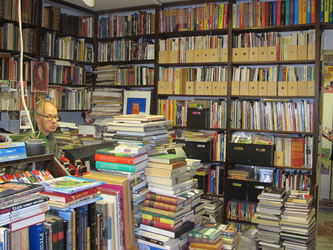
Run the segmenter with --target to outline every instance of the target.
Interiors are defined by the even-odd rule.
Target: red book
[[[150,192],[151,193],[147,193],[145,199],[148,200],[155,201],[159,202],[176,206],[183,203],[186,200],[184,199],[178,198],[166,196],[164,195],[160,195]]]
[[[303,138],[292,138],[291,143],[291,166],[296,167],[302,167],[304,164],[304,149],[305,139]]]
[[[171,231],[174,231],[176,229],[174,225],[172,225],[168,224],[155,221],[146,219],[142,219],[142,223],[146,225],[147,225],[159,228]]]
[[[315,23],[315,0],[312,0],[311,3],[311,23]]]
[[[84,197],[97,193],[97,189],[98,188],[94,187],[87,190],[82,191],[71,195],[55,192],[49,193],[51,192],[46,192],[44,191],[40,192],[41,194],[46,195],[49,197],[50,201],[61,202],[66,203],[83,198]]]
[[[262,27],[265,26],[266,22],[265,21],[266,11],[265,4],[267,3],[263,2],[261,4],[261,25]]]
[[[278,0],[277,3],[277,26],[281,25],[281,0]]]
[[[124,157],[109,155],[100,154],[96,154],[95,156],[95,160],[98,161],[110,162],[124,164],[135,165],[149,158],[147,154],[140,155],[136,157]]]
[[[144,202],[144,206],[149,207],[166,211],[172,212],[176,212],[180,210],[183,206],[183,204],[176,205],[166,204],[168,203],[163,203],[151,200],[147,200],[147,198]]]
[[[223,28],[227,28],[227,23],[228,19],[227,21],[228,17],[228,4],[225,4],[224,6],[223,21]]]

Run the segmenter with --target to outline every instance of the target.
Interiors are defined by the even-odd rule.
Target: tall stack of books
[[[292,191],[290,196],[287,199],[285,203],[285,209],[281,217],[281,233],[282,245],[287,249],[314,249],[316,240],[316,223],[315,208],[313,208],[313,197],[307,193],[301,195],[299,191]]]
[[[88,118],[92,118],[95,119],[95,124],[101,124],[103,121],[108,120],[112,120],[113,116],[119,115],[122,109],[122,91],[121,89],[113,88],[112,89],[108,88],[98,88],[93,91],[93,95],[91,105],[92,103],[92,111],[89,115],[88,113]]]
[[[149,156],[148,166],[145,171],[147,178],[149,193],[146,194],[144,204],[141,208],[142,212],[142,223],[138,234],[139,240],[139,244],[143,246],[158,246],[153,244],[148,235],[154,234],[154,238],[158,238],[160,234],[161,236],[170,238],[161,245],[168,249],[171,247],[179,249],[186,244],[187,239],[182,236],[196,225],[201,224],[204,211],[202,202],[200,202],[201,190],[196,189],[197,183],[187,171],[187,165],[184,155],[169,154]]]
[[[255,223],[259,224],[259,228],[256,239],[258,243],[261,248],[278,249],[282,248],[282,243],[280,239],[280,234],[281,230],[280,225],[281,216],[284,206],[284,202],[286,197],[286,193],[285,189],[281,188],[271,187],[266,187],[262,193],[258,197],[259,203],[255,214],[251,221]]]
[[[223,198],[210,195],[207,194],[207,195],[202,196],[201,200],[204,205],[205,212],[203,216],[203,218],[205,221],[212,222],[216,223],[215,222],[221,220],[218,218],[222,215],[223,207]]]
[[[97,132],[97,126],[93,124],[80,124],[78,127],[78,134],[80,139],[83,144],[84,145],[88,145],[99,144],[103,141],[99,138],[98,130]]]
[[[82,145],[81,141],[78,135],[78,127],[74,124],[76,123],[62,122],[58,122],[58,126],[57,130],[52,134],[54,135],[58,145],[62,148],[66,149],[73,148],[77,147]]]
[[[116,135],[112,138],[120,144],[124,143],[137,144],[142,144],[147,145],[147,150],[150,155],[155,149],[158,146],[168,143],[168,138],[169,136],[166,128],[170,125],[170,121],[165,121],[164,116],[156,115],[120,115],[114,117],[114,122],[107,122],[108,128],[108,132],[116,131]]]

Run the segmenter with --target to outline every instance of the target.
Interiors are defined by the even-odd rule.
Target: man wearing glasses
[[[35,118],[38,130],[43,134],[45,136],[43,136],[39,136],[39,138],[43,138],[46,137],[47,141],[46,142],[46,147],[49,152],[55,154],[56,158],[60,158],[60,151],[56,142],[55,138],[52,133],[53,132],[57,129],[58,123],[60,119],[57,109],[52,102],[48,101],[40,101],[36,106]]]

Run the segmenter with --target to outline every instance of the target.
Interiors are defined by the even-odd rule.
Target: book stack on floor
[[[83,144],[84,145],[88,145],[99,144],[103,141],[99,138],[96,127],[96,125],[92,124],[83,124],[78,126],[78,134],[80,139]]]
[[[107,120],[112,120],[114,116],[118,115],[121,113],[122,107],[122,89],[114,88],[96,88],[93,92],[92,103],[91,101],[92,107],[92,112],[86,116],[90,118],[96,119],[95,120],[94,124],[100,124],[106,121]]]
[[[223,249],[223,241],[221,237],[222,236],[222,232],[221,230],[217,228],[201,226],[202,227],[197,227],[191,231],[188,235],[188,239],[190,243],[190,247],[189,248],[190,250],[203,249],[217,249],[215,250]]]
[[[285,203],[285,209],[281,217],[281,233],[282,245],[287,249],[315,249],[316,235],[316,223],[315,208],[313,208],[313,197],[307,193],[300,193],[300,191],[291,191],[290,195],[287,199]]]
[[[23,159],[27,157],[25,143],[23,142],[3,142],[1,143],[0,144],[0,162],[4,162],[9,161]]]
[[[41,183],[46,189],[41,193],[49,198],[49,202],[51,209],[47,215],[44,227],[48,229],[50,233],[48,242],[52,245],[52,249],[97,249],[98,243],[97,239],[101,237],[100,232],[97,228],[97,217],[96,202],[102,199],[97,189],[104,182],[91,180],[70,176],[62,176],[64,177],[55,178]],[[54,235],[59,235],[54,242]],[[47,249],[46,245],[44,249]]]
[[[259,203],[255,215],[251,218],[252,223],[256,223],[259,224],[259,228],[256,239],[260,247],[264,249],[278,249],[282,248],[282,244],[280,238],[280,234],[281,230],[280,225],[281,216],[284,206],[284,202],[286,197],[286,193],[285,189],[281,188],[273,187],[266,187],[262,193],[258,197]]]
[[[58,127],[56,131],[53,134],[56,140],[59,147],[63,149],[69,149],[81,146],[83,144],[82,143],[78,135],[78,127],[74,124],[76,123],[62,122],[58,122]]]
[[[120,144],[143,144],[147,146],[147,151],[149,154],[153,153],[156,147],[168,143],[168,137],[167,128],[170,124],[170,121],[165,121],[164,116],[156,115],[120,115],[114,117],[114,121],[106,123],[108,124],[107,132],[115,131],[116,135],[112,138]]]
[[[3,243],[1,249],[29,249],[29,233],[30,230],[34,230],[35,226],[41,224],[45,221],[45,213],[49,210],[48,197],[42,195],[38,193],[44,189],[43,185],[7,181],[7,182],[0,183],[0,238]],[[33,235],[31,232],[30,237],[30,241],[34,243],[39,242],[39,235]],[[38,249],[36,248],[30,248],[31,249]]]
[[[221,221],[221,217],[223,209],[223,198],[210,195],[209,196],[208,194],[201,197],[201,201],[204,205],[205,212],[203,216],[203,219],[208,222],[212,222],[217,223],[215,222]]]

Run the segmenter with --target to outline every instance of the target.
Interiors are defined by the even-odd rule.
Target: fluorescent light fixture
[[[95,0],[82,0],[86,5],[92,8],[95,6]]]

